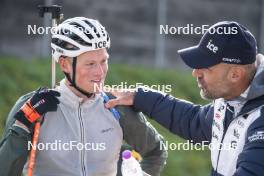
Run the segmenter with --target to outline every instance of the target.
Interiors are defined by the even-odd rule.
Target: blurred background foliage
[[[36,89],[41,86],[50,86],[50,64],[49,59],[38,59],[26,60],[9,57],[0,57],[0,134],[2,134],[5,125],[5,121],[9,111],[20,96],[26,93]],[[122,82],[127,82],[127,85],[134,85],[137,83],[142,83],[149,86],[154,85],[171,85],[172,89],[172,95],[197,103],[203,104],[208,103],[200,98],[195,79],[191,76],[191,72],[174,69],[160,69],[142,66],[131,66],[119,64],[109,64],[109,71],[106,84],[111,85],[118,85]],[[167,161],[167,164],[161,176],[200,176],[209,175],[210,171],[210,156],[209,151],[199,151],[169,150],[169,157]],[[151,122],[164,137],[167,142],[170,143],[185,142],[185,141],[170,133],[164,128],[156,123],[152,119]],[[57,70],[57,80],[64,78],[58,67]]]
[[[167,25],[173,28],[191,26],[211,25],[219,21],[232,20],[239,22],[247,27],[256,37],[260,51],[264,52],[264,0],[258,0],[187,0],[110,0],[36,0],[32,1],[24,0],[1,0],[0,11],[0,114],[0,134],[2,134],[7,115],[13,105],[20,96],[41,86],[50,86],[50,52],[49,35],[28,33],[28,26],[45,27],[43,19],[39,18],[37,6],[41,4],[57,4],[63,6],[62,10],[66,19],[71,17],[80,16],[98,19],[106,28],[111,38],[111,61],[109,73],[106,83],[110,85],[117,85],[124,81],[129,85],[140,83],[147,85],[172,85],[172,95],[200,104],[208,103],[200,98],[195,79],[191,75],[190,71],[179,57],[177,50],[195,45],[199,42],[202,34],[165,34],[160,32],[160,25]],[[208,151],[197,151],[169,150],[169,157],[162,176],[199,176],[210,175],[210,155]],[[182,140],[151,120],[150,120],[168,142],[184,142]],[[58,78],[63,78],[61,72],[57,68]]]

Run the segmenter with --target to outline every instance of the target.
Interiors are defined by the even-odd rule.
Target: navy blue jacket
[[[205,106],[195,105],[189,102],[175,98],[171,96],[152,91],[147,91],[140,88],[136,94],[135,99],[135,108],[141,111],[158,122],[170,131],[187,140],[192,140],[196,143],[200,143],[207,140],[210,144],[212,137],[212,130],[214,115],[214,103]],[[246,130],[245,137],[246,141],[243,146],[238,147],[243,149],[239,154],[235,166],[235,173],[231,175],[242,176],[264,176],[264,134],[259,136],[263,139],[252,140],[251,142],[247,139],[258,132],[264,132],[264,108],[260,107],[264,105],[264,97],[262,96],[247,102],[244,106],[239,114],[242,115],[248,115],[253,109],[260,112],[259,116],[256,119]],[[214,167],[211,175],[222,175]],[[229,120],[231,121],[226,121],[226,127],[224,130],[225,134],[229,125],[234,119]]]

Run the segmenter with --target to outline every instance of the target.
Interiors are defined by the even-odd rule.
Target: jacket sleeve
[[[213,108],[212,104],[204,105],[206,106],[195,105],[187,101],[178,99],[166,94],[149,89],[145,89],[139,88],[135,96],[134,102],[134,106],[137,110],[141,111],[148,116],[152,118],[169,130],[174,133],[187,140],[191,140],[195,143],[201,143],[202,141],[206,141],[210,142],[211,138],[212,123],[213,117]]]
[[[127,144],[129,145],[142,156],[141,166],[144,171],[149,174],[153,176],[159,176],[161,172],[164,167],[168,154],[164,147],[159,147],[164,143],[163,138],[155,129],[146,119],[142,113],[137,112],[131,107],[125,107],[121,106],[123,107],[118,107],[118,109],[121,114],[120,125],[122,126],[124,139]]]
[[[21,97],[17,102],[10,112],[8,116],[4,133],[1,141],[0,142],[0,175],[3,176],[13,176],[21,175],[24,166],[27,160],[27,157],[30,151],[29,149],[28,151],[28,141],[32,141],[31,140],[32,137],[30,133],[19,127],[14,124],[15,120],[14,115],[20,108],[28,98],[29,94],[28,95]]]
[[[241,153],[239,154],[237,162],[236,171],[234,175],[235,176],[262,176],[264,172],[264,120],[264,108],[262,108],[261,112],[261,116],[257,120],[252,123],[248,129],[245,141],[245,144],[243,149]]]

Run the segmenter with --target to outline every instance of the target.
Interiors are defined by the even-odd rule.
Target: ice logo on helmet
[[[101,42],[95,43],[95,47],[96,49],[101,48],[106,48],[106,41],[99,41]]]

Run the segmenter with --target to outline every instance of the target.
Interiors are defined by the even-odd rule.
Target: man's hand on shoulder
[[[134,104],[134,98],[136,93],[136,89],[111,89],[109,92],[117,98],[113,99],[112,99],[108,101],[105,105],[106,108],[110,108],[114,107],[118,105],[125,105],[129,106]]]

